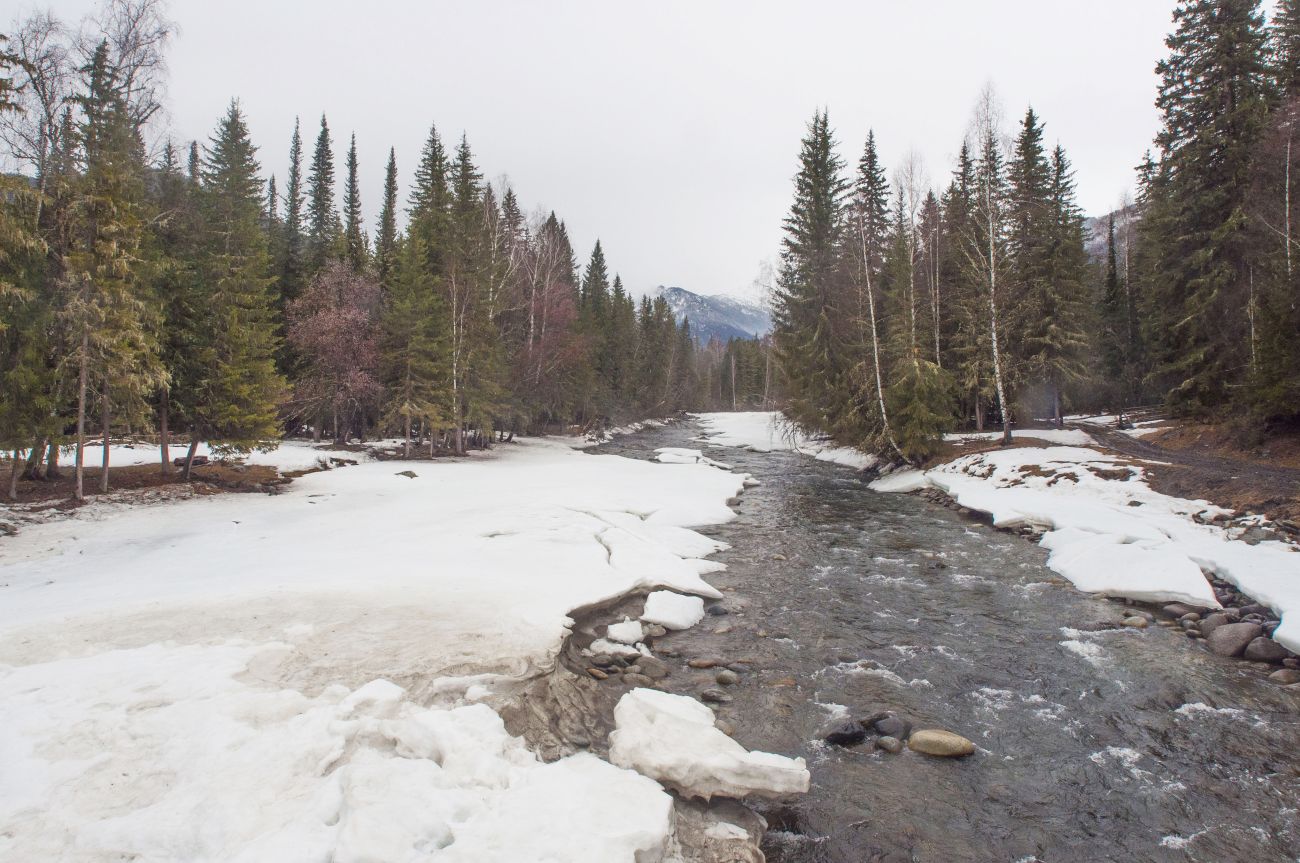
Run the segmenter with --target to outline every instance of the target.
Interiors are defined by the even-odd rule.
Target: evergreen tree
[[[289,155],[289,168],[285,198],[285,213],[282,225],[283,238],[279,246],[282,255],[276,266],[279,277],[277,307],[282,313],[287,304],[301,293],[305,269],[305,252],[302,220],[304,203],[301,177],[302,149],[299,122],[296,117]]]
[[[347,176],[344,197],[344,237],[346,249],[346,258],[355,271],[359,271],[365,266],[367,256],[366,239],[363,233],[356,144],[356,137],[353,133],[347,157]]]
[[[392,268],[383,317],[383,370],[387,396],[384,418],[386,424],[400,428],[404,436],[404,456],[410,456],[413,428],[428,430],[446,428],[452,421],[452,411],[444,311],[432,278],[424,267],[426,255],[419,247],[420,238],[414,237],[404,242]]]
[[[377,269],[381,284],[386,285],[396,262],[397,242],[396,212],[397,200],[397,169],[395,157],[395,149],[390,149],[390,156],[386,167],[382,207],[381,207],[375,253]]]
[[[790,394],[787,415],[804,430],[827,431],[834,427],[838,411],[843,404],[842,393],[845,360],[841,355],[832,323],[843,312],[835,306],[836,279],[844,220],[844,199],[848,190],[825,111],[816,112],[801,143],[800,169],[795,178],[795,197],[784,225],[785,229],[774,315],[777,352]]]
[[[192,391],[186,394],[186,415],[192,432],[187,472],[199,440],[209,441],[220,451],[248,452],[278,434],[277,407],[286,386],[274,367],[278,342],[274,309],[272,263],[260,219],[258,163],[239,105],[233,101],[204,152],[201,194],[204,234],[200,258],[192,346],[195,372]]]
[[[319,271],[329,257],[336,253],[340,234],[339,217],[335,207],[334,190],[334,160],[330,134],[326,118],[322,115],[320,131],[318,135],[308,177],[307,206],[307,261],[310,272]]]
[[[1161,182],[1147,191],[1163,195],[1159,219],[1142,219],[1140,238],[1154,257],[1149,307],[1157,317],[1153,326],[1167,335],[1156,346],[1158,371],[1170,381],[1169,404],[1180,413],[1204,413],[1224,404],[1249,365],[1250,340],[1248,333],[1250,273],[1245,195],[1249,185],[1252,152],[1263,128],[1268,102],[1263,20],[1254,1],[1185,0],[1174,10],[1175,32],[1165,40],[1171,55],[1156,66],[1162,80],[1156,103],[1164,118],[1158,138]]]

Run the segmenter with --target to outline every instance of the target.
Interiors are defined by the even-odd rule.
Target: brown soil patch
[[[216,462],[192,468],[192,482],[199,493],[215,493],[219,491],[263,491],[268,487],[286,482],[273,467],[260,465],[248,466],[231,463]],[[61,506],[76,505],[72,500],[75,486],[74,467],[70,465],[60,465],[62,476],[57,480],[38,481],[18,480],[18,502],[26,504],[48,502]],[[180,469],[163,476],[157,464],[110,468],[109,476],[110,484],[109,493],[182,485]],[[87,500],[99,495],[100,466],[85,467],[83,486]],[[9,502],[8,487],[11,465],[11,459],[0,459],[0,501]]]
[[[1147,440],[1167,450],[1242,460],[1257,461],[1271,465],[1300,469],[1300,428],[1275,429],[1256,444],[1243,444],[1240,432],[1227,426],[1201,423],[1180,422],[1166,430],[1147,436]]]

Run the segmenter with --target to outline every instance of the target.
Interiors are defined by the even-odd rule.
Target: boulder
[[[1280,644],[1268,637],[1262,636],[1256,638],[1249,643],[1244,650],[1244,657],[1249,660],[1267,662],[1279,662],[1289,656],[1290,652]]]
[[[955,733],[940,729],[923,729],[913,732],[908,740],[908,747],[914,751],[939,757],[963,757],[971,754],[976,750],[973,742]]]
[[[1283,668],[1275,671],[1268,675],[1268,679],[1273,682],[1282,685],[1290,685],[1300,683],[1300,669],[1290,668]]]
[[[652,656],[643,656],[638,662],[642,674],[653,679],[661,679],[670,675],[670,668],[668,664],[657,658]]]
[[[1258,624],[1247,622],[1238,623],[1225,623],[1213,629],[1206,637],[1207,645],[1211,651],[1217,655],[1228,657],[1240,656],[1249,644],[1261,635],[1261,629]]]
[[[1202,636],[1208,638],[1211,633],[1217,628],[1231,622],[1227,615],[1222,612],[1216,612],[1204,617],[1200,622],[1198,626],[1199,631]]]
[[[896,738],[901,740],[907,738],[912,724],[891,714],[876,719],[873,725],[874,731],[883,736]]]

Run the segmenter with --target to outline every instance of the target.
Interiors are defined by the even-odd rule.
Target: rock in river
[[[670,668],[667,663],[655,657],[649,656],[643,656],[638,662],[642,674],[653,679],[661,679],[668,676],[670,672]]]
[[[1279,662],[1289,656],[1290,652],[1280,644],[1270,638],[1261,636],[1256,638],[1249,643],[1244,650],[1244,656],[1247,660],[1270,662]]]
[[[730,702],[733,700],[731,696],[719,689],[712,688],[703,690],[700,697],[704,702],[721,704]]]
[[[1261,629],[1258,624],[1247,622],[1222,624],[1212,630],[1206,639],[1207,645],[1212,652],[1220,656],[1231,657],[1241,655],[1249,644],[1261,635]]]
[[[1231,622],[1227,614],[1220,612],[1215,612],[1204,617],[1200,622],[1198,627],[1200,634],[1204,637],[1208,638],[1213,631],[1221,626]]]
[[[739,675],[735,672],[729,669],[723,669],[718,671],[715,677],[716,682],[722,685],[733,685],[739,682]]]
[[[866,732],[860,723],[851,719],[840,719],[830,723],[821,730],[820,735],[826,742],[836,745],[847,746],[858,744],[865,738]]]
[[[883,736],[876,739],[875,744],[876,748],[883,750],[892,754],[898,754],[903,749],[903,742],[897,738],[890,736]]]
[[[1149,624],[1146,618],[1138,616],[1125,617],[1121,622],[1123,626],[1133,628],[1146,628]]]
[[[1281,685],[1288,685],[1300,683],[1300,669],[1288,668],[1284,668],[1273,672],[1268,676],[1268,680]]]
[[[882,736],[891,737],[901,740],[907,738],[911,729],[911,723],[891,714],[875,719],[873,726],[875,731]]]
[[[972,754],[976,750],[973,742],[957,734],[942,729],[923,729],[913,732],[908,741],[909,748],[919,753],[942,757],[960,757]]]

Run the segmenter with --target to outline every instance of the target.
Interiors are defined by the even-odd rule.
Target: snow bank
[[[716,795],[739,797],[753,795],[773,797],[808,791],[810,776],[804,761],[762,752],[750,752],[714,726],[714,713],[706,706],[688,697],[642,688],[624,694],[615,709],[616,729],[610,734],[610,760],[617,765],[627,767],[657,779],[684,794],[709,799]]]
[[[207,443],[200,443],[195,454],[213,459],[224,458],[250,465],[262,465],[274,467],[283,472],[330,468],[332,458],[360,462],[373,460],[368,452],[329,449],[329,445],[297,440],[280,441],[275,448],[265,452],[255,451],[242,456],[223,456],[215,453]],[[159,464],[161,457],[160,446],[144,443],[110,443],[110,467],[120,467]],[[86,465],[95,466],[102,464],[102,442],[87,441],[84,457]],[[175,444],[170,447],[170,456],[174,459],[184,457],[188,451],[188,444]],[[62,459],[66,465],[75,455],[75,448],[64,447]]]
[[[658,624],[672,630],[681,630],[690,628],[699,622],[705,614],[703,600],[696,596],[686,596],[670,591],[654,591],[647,596],[644,610],[640,618],[644,621],[653,624]]]
[[[839,447],[826,440],[810,438],[787,426],[780,412],[761,412],[729,412],[692,414],[704,428],[705,433],[700,440],[714,446],[736,447],[758,452],[789,451],[812,456],[817,459],[861,470],[874,466],[878,461],[876,457],[848,447]]]
[[[249,684],[239,678],[271,645],[154,645],[11,668],[0,680],[5,769],[0,776],[0,856],[14,860],[84,859],[199,860],[408,860],[440,848],[439,860],[604,859],[628,861],[660,858],[670,832],[671,800],[656,783],[585,755],[544,765],[506,731],[498,715],[484,704],[435,710],[412,703],[402,688],[382,678],[355,689],[333,684],[316,695]],[[577,810],[593,821],[578,832],[562,828]]]
[[[700,575],[722,544],[688,528],[734,517],[724,502],[741,491],[743,477],[700,465],[673,466],[574,451],[561,443],[528,441],[468,460],[377,462],[304,476],[279,496],[227,495],[198,498],[163,507],[121,509],[29,527],[0,547],[0,859],[400,860],[439,852],[446,860],[657,860],[670,836],[669,800],[650,781],[586,757],[539,765],[481,700],[495,686],[552,664],[575,608],[646,587],[717,596]]]
[[[656,449],[656,460],[662,463],[673,464],[703,464],[725,470],[731,470],[730,465],[707,458],[698,450],[683,448],[664,447]]]
[[[929,485],[940,489],[964,506],[989,513],[997,526],[1033,525],[1047,529],[1041,544],[1052,551],[1048,565],[1083,590],[1152,602],[1179,601],[1206,607],[1219,607],[1204,573],[1216,575],[1280,614],[1282,622],[1272,637],[1291,650],[1300,652],[1300,553],[1282,542],[1263,542],[1253,546],[1231,538],[1224,529],[1194,521],[1193,514],[1223,511],[1205,502],[1172,497],[1153,491],[1144,480],[1142,469],[1092,449],[1068,447],[1010,449],[965,456],[925,472],[905,471],[881,478],[871,485],[878,491],[912,491]]]

